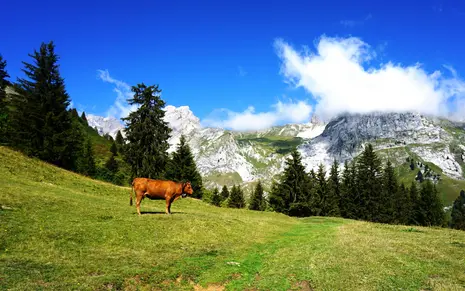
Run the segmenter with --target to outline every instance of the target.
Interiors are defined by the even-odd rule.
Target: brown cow
[[[190,182],[181,183],[168,180],[158,180],[146,178],[135,178],[132,183],[132,190],[130,194],[130,205],[133,206],[132,197],[133,191],[136,196],[136,206],[138,214],[141,215],[140,210],[140,204],[142,200],[146,197],[152,200],[166,200],[166,214],[171,214],[170,210],[171,204],[181,196],[184,198],[186,194],[193,195],[193,190]]]

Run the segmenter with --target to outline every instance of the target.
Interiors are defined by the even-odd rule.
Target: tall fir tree
[[[171,130],[164,119],[165,113],[163,109],[165,103],[160,97],[161,91],[157,85],[147,86],[143,83],[132,87],[131,89],[134,94],[133,98],[127,100],[130,105],[136,105],[138,109],[130,113],[128,117],[122,119],[126,124],[125,132],[128,143],[124,147],[124,155],[125,161],[131,166],[131,179],[135,177],[142,177],[156,179],[162,178],[164,174],[166,165],[169,159],[167,151],[169,147],[168,139],[170,136]]]
[[[358,161],[357,174],[357,181],[359,193],[359,218],[365,220],[376,222],[382,221],[382,211],[380,202],[382,190],[382,180],[381,176],[382,174],[381,161],[374,151],[372,145],[368,144],[365,148]]]
[[[87,120],[85,112],[83,111],[81,115],[81,119],[85,125],[88,125],[88,120]]]
[[[342,199],[341,194],[341,186],[340,179],[339,166],[336,160],[334,160],[330,170],[330,174],[328,182],[329,189],[328,194],[328,202],[329,208],[328,216],[340,216],[341,214],[340,208]]]
[[[6,79],[10,77],[6,69],[7,62],[5,61],[0,53],[0,144],[8,142],[9,130],[9,114],[8,110],[7,103],[6,87],[11,83]]]
[[[122,135],[120,130],[118,130],[115,138],[115,141],[118,147],[122,147],[124,144],[124,139]]]
[[[358,204],[357,197],[356,170],[356,165],[354,161],[350,163],[346,160],[344,164],[344,169],[342,174],[341,193],[341,199],[340,208],[341,216],[345,218],[355,219],[358,218]]]
[[[220,206],[221,202],[221,197],[219,193],[218,188],[215,187],[212,192],[211,200],[211,204],[215,206]]]
[[[71,114],[67,111],[70,101],[65,88],[64,80],[60,75],[58,62],[59,58],[55,52],[55,44],[51,42],[47,44],[42,43],[40,49],[29,55],[34,59],[34,64],[23,62],[25,67],[23,71],[28,79],[18,78],[18,83],[15,89],[19,94],[13,96],[12,105],[15,109],[12,113],[12,122],[15,126],[14,144],[28,155],[37,157],[45,161],[67,169],[75,169],[77,161],[82,151],[82,140],[76,139],[73,131],[78,130],[73,124]]]
[[[192,196],[196,198],[201,198],[203,193],[202,192],[202,177],[197,169],[194,157],[184,135],[181,135],[179,143],[176,150],[169,161],[166,172],[166,178],[171,180],[180,181],[190,181],[194,191]]]
[[[231,188],[230,196],[228,202],[228,207],[231,208],[244,208],[245,206],[245,202],[242,189],[241,188],[239,185],[233,185],[232,190]]]
[[[379,222],[386,223],[390,223],[394,221],[395,217],[395,209],[394,205],[395,197],[400,194],[399,189],[398,180],[391,162],[388,158],[382,176],[382,193],[379,200],[380,209],[380,215]]]
[[[261,181],[259,180],[257,184],[254,189],[250,198],[249,209],[252,210],[264,211],[266,207],[264,195],[264,193]]]
[[[415,181],[412,181],[411,185],[409,189],[409,197],[410,201],[408,210],[409,212],[408,224],[413,225],[420,225],[420,200],[419,193],[417,185]]]
[[[333,194],[330,187],[330,181],[326,181],[326,172],[322,163],[318,164],[318,170],[316,174],[316,189],[314,197],[311,204],[312,210],[313,215],[330,216],[335,216],[339,215],[339,212],[337,198]]]
[[[115,142],[113,141],[110,148],[110,152],[111,152],[113,156],[116,156],[118,152],[117,147]]]
[[[81,168],[80,172],[88,176],[93,177],[96,173],[96,167],[94,155],[92,147],[92,143],[89,137],[85,142],[84,150],[83,151],[83,155],[81,163]]]
[[[223,185],[220,195],[221,201],[224,201],[228,199],[230,195],[230,193],[228,187],[225,185]]]
[[[429,180],[425,180],[422,184],[420,193],[419,210],[419,217],[421,225],[426,226],[440,226],[444,223],[445,216],[442,203],[438,195],[437,189],[433,183]]]
[[[295,216],[306,216],[310,215],[310,206],[309,202],[311,197],[309,178],[301,161],[300,153],[295,148],[291,153],[291,157],[286,160],[286,167],[279,183],[274,183],[269,196],[269,203],[271,208],[278,212]]]
[[[465,191],[461,190],[459,195],[455,200],[453,204],[451,215],[451,218],[450,227],[456,229],[465,230]]]
[[[400,184],[393,198],[394,202],[393,203],[394,209],[393,214],[393,218],[392,222],[397,224],[401,224],[405,225],[409,224],[409,218],[411,210],[412,204],[411,206],[411,201],[409,195],[409,190],[404,184]]]

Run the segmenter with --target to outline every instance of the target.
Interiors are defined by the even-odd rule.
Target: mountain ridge
[[[387,113],[379,112],[360,114],[342,114],[324,123],[314,117],[308,123],[273,126],[267,129],[247,132],[201,126],[200,119],[194,115],[188,106],[165,106],[165,119],[173,131],[169,140],[170,146],[169,152],[174,151],[181,135],[184,134],[192,150],[198,168],[204,178],[207,187],[237,184],[247,185],[261,179],[266,186],[282,172],[292,147],[297,147],[302,156],[302,161],[307,171],[316,170],[321,162],[327,171],[335,159],[342,168],[343,163],[357,157],[368,142],[373,144],[376,151],[380,153],[383,159],[391,159],[395,165],[400,165],[408,158],[414,157],[420,161],[433,164],[439,168],[438,172],[456,180],[464,180],[465,136],[463,124],[443,119],[410,112]],[[98,124],[99,119],[88,113],[88,118],[90,126],[97,126],[102,133],[116,134],[113,127],[105,128],[106,124]],[[122,122],[119,129],[123,129]]]

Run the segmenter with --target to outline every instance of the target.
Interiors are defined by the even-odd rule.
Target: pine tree
[[[202,198],[202,178],[200,174],[197,169],[194,159],[193,155],[184,135],[181,135],[179,143],[176,150],[173,154],[166,171],[166,178],[171,180],[178,181],[190,181],[194,190],[193,197],[198,198]]]
[[[221,201],[224,201],[228,199],[230,195],[228,187],[225,185],[223,185],[222,190],[220,194]]]
[[[442,203],[438,195],[437,189],[430,180],[426,180],[422,185],[420,193],[419,210],[419,221],[421,225],[426,226],[440,226],[444,221],[445,217]]]
[[[461,190],[460,194],[455,200],[453,204],[451,215],[451,220],[450,227],[456,229],[465,230],[465,191]]]
[[[162,91],[156,86],[147,86],[143,83],[131,88],[134,93],[134,97],[128,100],[128,104],[140,106],[137,110],[130,113],[128,117],[122,119],[126,124],[125,132],[128,143],[125,146],[124,154],[125,160],[131,167],[131,179],[135,177],[142,177],[155,179],[163,177],[166,165],[169,159],[167,151],[169,147],[168,139],[172,130],[168,127],[168,123],[164,120],[165,112],[163,109],[165,103],[158,94]]]
[[[397,189],[397,190],[394,197],[394,205],[393,222],[397,224],[403,224],[405,225],[409,223],[409,217],[410,213],[411,203],[409,196],[409,190],[403,185],[405,184],[401,184]]]
[[[392,166],[392,163],[388,160],[384,169],[382,176],[383,183],[382,185],[383,189],[382,194],[379,201],[380,209],[380,215],[379,221],[385,223],[389,223],[394,221],[395,216],[394,197],[400,193],[398,188],[399,188],[397,177]]]
[[[312,212],[314,215],[329,216],[335,216],[339,215],[339,212],[337,198],[331,193],[330,182],[326,180],[326,172],[323,165],[319,163],[318,170],[316,176],[316,191],[314,197],[312,200]]]
[[[37,157],[45,161],[67,169],[74,169],[82,148],[82,140],[73,139],[75,128],[72,122],[72,115],[66,110],[70,102],[65,87],[64,81],[59,72],[58,57],[54,51],[55,45],[51,42],[47,44],[42,43],[40,50],[29,55],[35,60],[34,64],[23,62],[25,66],[24,72],[29,79],[19,78],[15,89],[19,94],[12,99],[12,104],[15,109],[12,113],[12,123],[15,127],[14,145],[29,155]]]
[[[274,182],[269,196],[269,203],[272,209],[278,212],[295,216],[306,216],[310,215],[310,204],[309,206],[311,192],[310,191],[309,179],[301,162],[301,157],[299,152],[295,149],[291,153],[291,157],[286,160],[286,167],[282,176],[281,182],[277,183]]]
[[[88,125],[88,121],[86,117],[84,110],[81,115],[81,119],[85,125]]]
[[[221,199],[218,189],[215,187],[212,192],[211,203],[211,204],[216,206],[220,206],[221,200]]]
[[[84,152],[81,165],[82,169],[80,172],[91,177],[95,175],[96,171],[96,167],[93,150],[92,147],[92,143],[90,139],[87,139],[85,143]]]
[[[238,186],[234,185],[233,184],[228,202],[228,207],[231,208],[243,208],[245,207],[245,203],[243,194],[242,190],[238,184]]]
[[[117,149],[116,143],[114,142],[113,141],[110,148],[110,152],[111,152],[113,156],[116,156],[118,152]]]
[[[424,181],[422,172],[420,171],[422,170],[419,170],[415,179],[417,180],[421,183]]]
[[[10,77],[6,70],[6,66],[7,64],[5,59],[4,61],[2,55],[0,55],[0,143],[8,142],[9,128],[9,117],[7,105],[6,94],[5,90],[7,85],[9,85],[9,81],[6,79]]]
[[[409,191],[409,196],[410,200],[409,207],[409,215],[408,224],[415,225],[420,225],[420,200],[418,190],[416,183],[412,181]]]
[[[264,193],[262,185],[260,180],[259,180],[250,198],[249,209],[252,210],[264,211],[266,206],[265,204]]]
[[[382,181],[381,176],[382,172],[381,167],[381,162],[374,151],[372,145],[368,144],[358,161],[357,170],[357,183],[360,195],[359,203],[359,218],[365,220],[379,222],[382,220],[382,215],[380,202],[382,190]]]
[[[329,188],[328,195],[328,199],[329,210],[327,213],[328,216],[341,216],[340,207],[342,201],[341,192],[340,177],[339,170],[339,166],[336,160],[334,160],[330,171],[330,175],[328,183]]]
[[[115,155],[111,155],[109,159],[106,161],[105,166],[110,172],[112,175],[113,177],[118,171],[118,163],[115,158]]]
[[[118,147],[122,147],[124,144],[124,140],[120,130],[119,129],[116,135],[115,141]]]

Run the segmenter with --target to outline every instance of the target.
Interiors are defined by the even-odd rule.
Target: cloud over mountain
[[[376,61],[376,54],[367,43],[356,37],[342,38],[335,38],[323,36],[318,41],[315,52],[300,52],[281,39],[275,40],[275,47],[278,55],[282,61],[281,72],[287,82],[297,87],[302,87],[314,97],[316,102],[315,113],[323,118],[327,119],[341,113],[366,113],[375,111],[386,112],[402,112],[411,111],[437,115],[459,116],[465,112],[464,100],[465,83],[454,74],[450,77],[446,77],[441,71],[437,70],[431,73],[427,73],[420,64],[404,66],[390,62],[382,64],[378,67],[368,66],[368,61]],[[454,104],[460,105],[458,109]]]
[[[291,101],[286,104],[280,101],[270,107],[274,109],[266,112],[256,112],[254,107],[250,106],[242,112],[236,112],[226,109],[220,109],[216,110],[201,122],[205,126],[218,127],[222,128],[242,131],[257,130],[265,129],[283,122],[298,123],[308,122],[313,108],[305,101],[301,101],[295,102]]]

